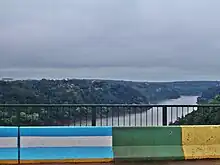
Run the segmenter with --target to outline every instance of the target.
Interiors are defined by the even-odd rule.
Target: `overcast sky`
[[[0,0],[0,77],[29,78],[93,78],[114,79],[135,80],[158,81],[189,80],[219,80],[220,72],[220,12],[219,8],[220,4],[220,0],[104,0],[20,0]]]

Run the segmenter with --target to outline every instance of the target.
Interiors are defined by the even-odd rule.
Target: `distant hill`
[[[200,97],[198,97],[198,101],[197,102],[201,104],[202,103],[207,103],[215,97],[215,96],[220,94],[220,87],[218,84],[217,86],[211,87],[206,90],[203,91]]]
[[[199,96],[203,94],[201,93],[205,91],[209,88],[215,87],[219,85],[220,83],[219,81],[180,81],[176,82],[172,82],[162,83],[168,86],[167,87],[174,89],[181,95],[185,95],[190,96],[190,95],[195,96]]]
[[[158,101],[166,99],[171,99],[180,97],[179,93],[174,89],[170,88],[163,84],[150,83],[138,82],[120,81],[98,80],[82,80],[78,79],[64,80],[49,80],[44,79],[40,80],[35,80],[13,81],[9,82],[7,81],[0,81],[0,104],[10,103],[41,104],[45,103],[52,104],[117,104],[139,104],[143,103],[147,104],[150,102]]]

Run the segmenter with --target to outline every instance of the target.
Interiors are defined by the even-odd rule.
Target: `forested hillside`
[[[0,104],[18,103],[22,104],[26,103],[33,104],[42,104],[46,103],[59,104],[110,104],[112,103],[117,104],[132,104],[149,103],[149,101],[157,101],[167,99],[177,98],[180,96],[177,91],[162,84],[147,83],[131,82],[125,81],[91,80],[80,80],[76,79],[68,80],[32,80],[5,82],[7,81],[0,81]]]
[[[40,104],[47,103],[62,104],[67,103],[80,104],[87,104],[91,103],[95,104],[102,103],[102,104],[109,103],[126,103],[130,104],[134,103],[138,104],[143,103],[154,103],[166,99],[178,98],[181,95],[202,95],[201,97],[206,98],[206,97],[213,98],[213,96],[220,92],[220,87],[215,88],[220,83],[216,81],[202,81],[158,82],[140,82],[124,81],[102,80],[85,80],[81,79],[59,80],[49,80],[43,79],[41,80],[33,80],[13,81],[9,82],[5,81],[0,81],[0,104],[9,103],[23,103]],[[216,93],[212,92],[215,91]]]
[[[176,98],[180,96],[177,91],[169,88],[165,85],[161,84],[118,81],[92,80],[80,80],[76,79],[70,80],[44,80],[16,81],[8,82],[4,81],[0,81],[0,103],[3,104],[143,104],[147,104],[150,102],[155,102],[160,100]],[[18,121],[16,117],[19,111],[21,125],[43,125],[70,124],[75,121],[84,120],[91,117],[91,109],[86,107],[64,108],[32,107],[18,107],[8,108],[0,107],[0,125],[15,125]],[[111,111],[114,109],[104,108],[102,110],[102,117],[105,117]]]
[[[220,82],[218,81],[180,81],[176,82],[172,82],[162,83],[164,84],[168,86],[168,87],[176,90],[180,95],[184,95],[191,96],[189,95],[195,96],[199,96],[205,91],[209,88],[216,88],[214,87],[219,86]]]
[[[180,119],[173,123],[171,124],[178,125],[216,125],[220,124],[220,108],[218,107],[199,107],[197,111],[193,111],[193,112]],[[217,95],[217,96],[208,102],[210,104],[220,104],[220,95]]]
[[[180,119],[179,119],[174,123],[171,124],[184,125],[194,125],[192,124],[200,125],[207,124],[205,125],[214,124],[220,124],[220,108],[216,107],[199,107],[197,111],[193,111],[193,112]],[[197,101],[201,106],[204,104],[220,104],[220,88],[219,84],[216,84],[214,87],[212,86],[203,91],[200,97],[199,96]]]

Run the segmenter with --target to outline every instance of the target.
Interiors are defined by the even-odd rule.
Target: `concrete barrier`
[[[17,127],[2,127],[4,126],[0,127],[0,163],[3,164],[17,164],[18,162],[18,149],[17,145],[18,129]]]
[[[20,152],[20,163],[64,163],[71,162],[76,163],[83,162],[108,162],[120,160],[168,160],[203,159],[220,158],[220,126],[183,126],[161,127],[81,127],[67,127],[63,126],[59,127],[20,127],[19,129],[16,127],[0,127],[0,164],[18,164],[18,156]],[[18,148],[18,136],[20,140],[20,148]]]
[[[182,148],[181,133],[181,127],[117,127],[113,129],[113,148],[115,161],[116,160],[171,160],[183,160],[184,156]]]
[[[220,158],[220,126],[181,126],[182,130],[182,145],[185,159],[204,159],[209,158],[207,159],[216,158]]]
[[[20,131],[21,138],[21,163],[55,163],[78,162],[109,162],[113,160],[112,141],[112,127],[22,127]]]

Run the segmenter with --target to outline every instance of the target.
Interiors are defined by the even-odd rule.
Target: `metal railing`
[[[168,125],[176,121],[190,113],[199,109],[207,110],[208,109],[220,109],[220,105],[147,105],[105,104],[58,104],[0,104],[0,126],[11,126],[15,125],[20,126],[54,126],[58,125],[62,126],[66,125],[83,126],[163,126]]]

